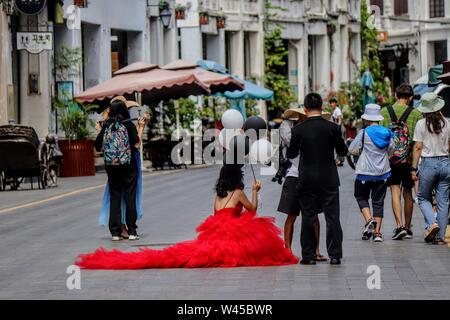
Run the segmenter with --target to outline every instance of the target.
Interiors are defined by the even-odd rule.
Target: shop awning
[[[193,72],[179,72],[162,69],[156,66],[140,64],[140,68],[136,63],[118,71],[114,77],[88,89],[74,98],[78,103],[90,103],[103,104],[115,96],[120,95],[130,95],[136,93],[142,93],[142,101],[146,104],[152,104],[171,99],[185,98],[194,95],[203,95],[211,92],[207,86]]]
[[[162,69],[168,70],[182,74],[188,74],[192,73],[210,90],[211,94],[220,93],[228,91],[241,90],[244,88],[244,84],[239,81],[232,76],[209,71],[203,68],[200,68],[197,63],[194,63],[183,60],[177,60],[162,67]]]

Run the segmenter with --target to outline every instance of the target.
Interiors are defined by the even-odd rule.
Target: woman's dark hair
[[[122,121],[128,119],[130,119],[130,114],[125,103],[122,101],[118,100],[111,103],[109,115],[109,121],[111,122],[115,122]]]
[[[243,177],[243,173],[239,165],[224,165],[220,171],[220,174],[215,187],[215,190],[218,196],[222,198],[226,197],[228,192],[237,189],[243,190],[244,188]]]
[[[445,126],[445,121],[443,116],[441,112],[439,110],[438,112],[428,113],[425,114],[426,124],[429,133],[434,133],[438,135],[440,134]]]

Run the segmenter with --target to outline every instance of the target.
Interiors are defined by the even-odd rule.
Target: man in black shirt
[[[348,151],[340,130],[339,126],[322,118],[322,98],[316,93],[310,93],[305,98],[304,104],[307,116],[307,120],[293,128],[291,142],[288,152],[288,158],[293,159],[300,154],[298,188],[302,211],[302,221],[301,240],[303,264],[315,264],[314,257],[317,244],[313,223],[315,216],[319,212],[324,212],[327,226],[326,239],[327,249],[331,264],[340,264],[342,256],[342,242],[343,238],[339,215],[340,215],[339,200],[339,188],[340,184],[335,159],[334,150],[340,156],[346,156]]]

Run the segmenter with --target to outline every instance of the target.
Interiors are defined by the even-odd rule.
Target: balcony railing
[[[304,10],[303,1],[295,0],[275,0],[271,1],[271,3],[274,7],[278,7],[283,9],[274,9],[270,12],[275,13],[277,18],[289,18],[287,19],[299,18],[303,16],[304,12]]]
[[[248,1],[243,1],[243,12],[247,14],[253,14],[255,15],[259,13],[259,5],[258,0],[246,0]]]
[[[203,6],[206,10],[219,11],[221,9],[220,5],[220,1],[218,0],[203,0]]]
[[[227,13],[232,13],[236,14],[240,12],[240,7],[241,1],[239,0],[221,0],[220,3],[220,5],[223,11]]]

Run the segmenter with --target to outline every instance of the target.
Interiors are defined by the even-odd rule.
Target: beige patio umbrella
[[[199,67],[196,63],[191,62],[183,60],[177,60],[162,67],[162,69],[173,71],[175,71],[180,74],[185,74],[185,75],[193,73],[203,84],[207,86],[211,94],[222,93],[228,91],[243,90],[245,85],[229,75],[225,75],[209,71]]]
[[[126,67],[116,72],[114,77],[86,90],[75,97],[75,100],[80,103],[94,103],[103,106],[108,106],[110,100],[114,97],[120,95],[130,98],[136,93],[142,93],[142,103],[149,105],[157,103],[161,101],[183,98],[193,95],[201,95],[210,93],[208,87],[192,72],[180,72],[162,69],[155,65],[148,64],[141,62],[137,62]]]

